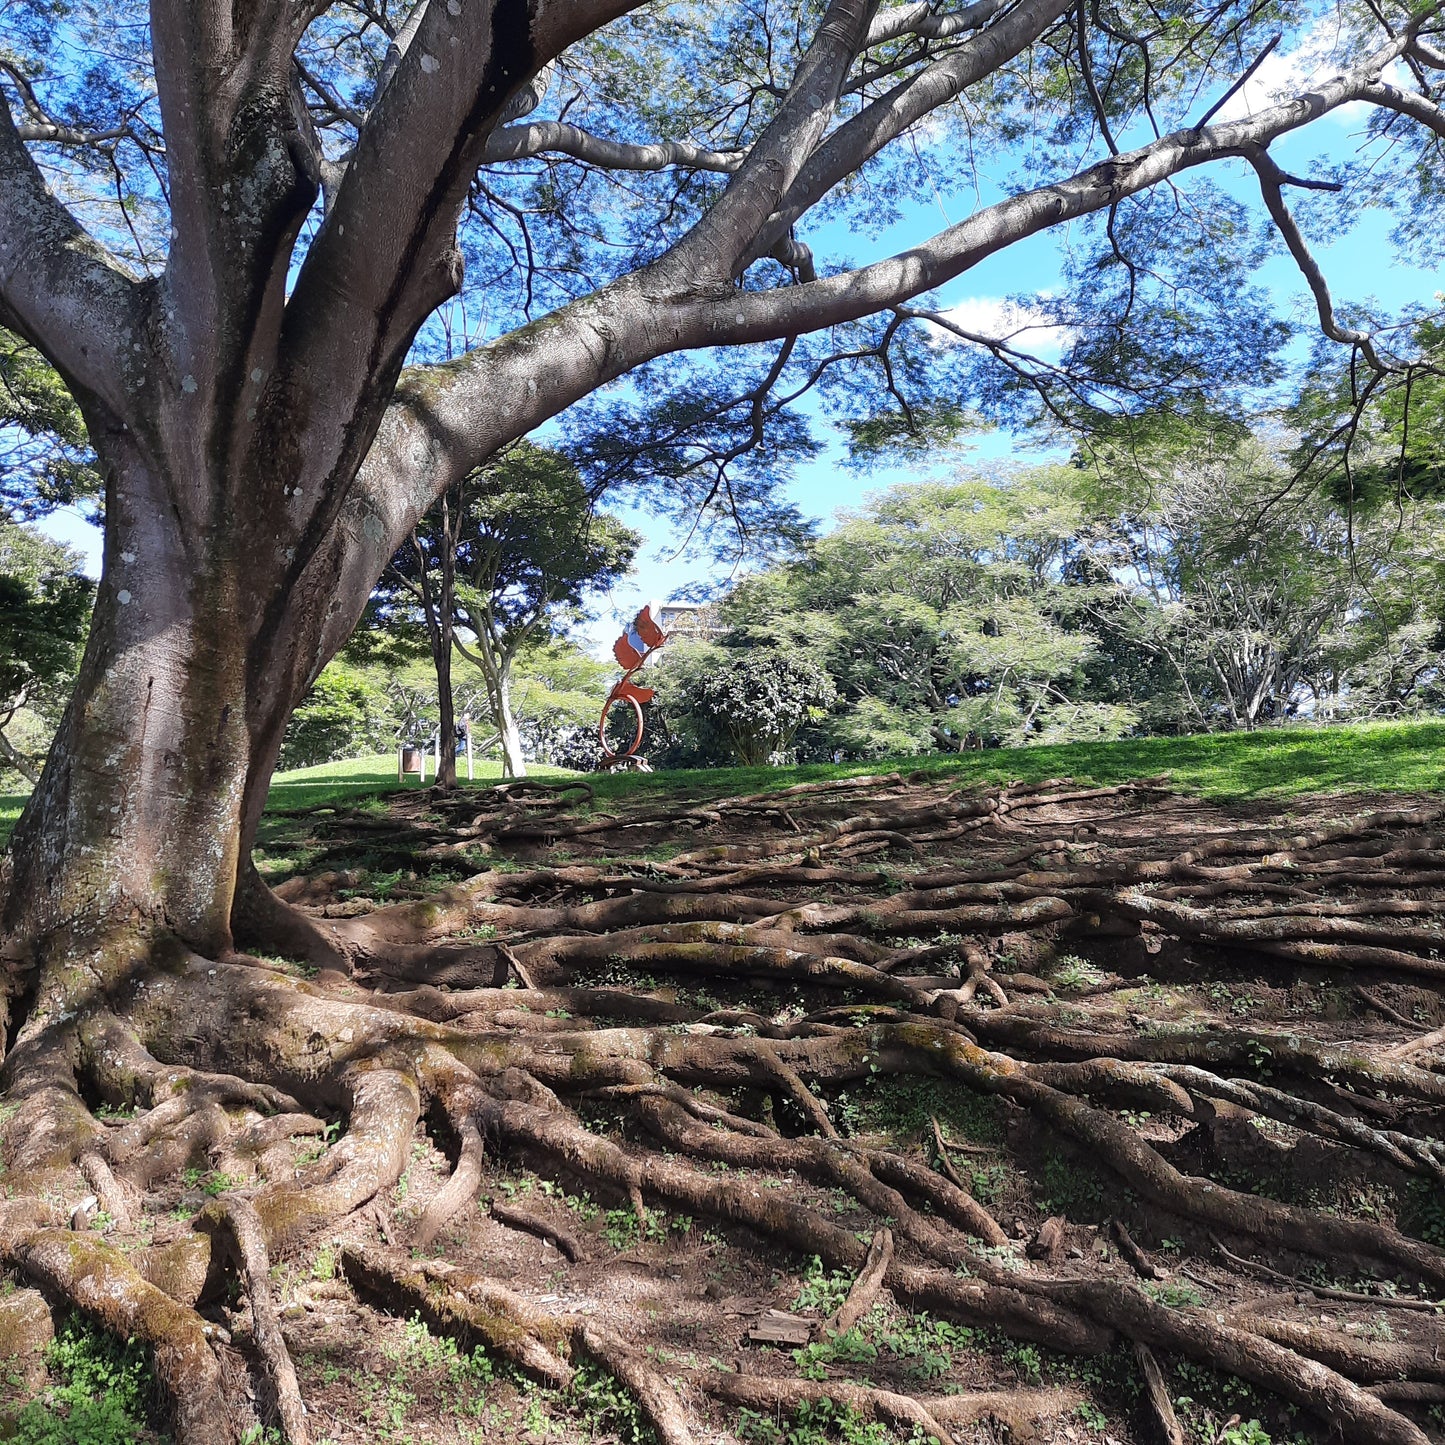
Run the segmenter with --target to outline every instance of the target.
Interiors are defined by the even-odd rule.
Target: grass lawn
[[[389,753],[323,764],[277,774],[273,780],[267,806],[277,809],[315,806],[356,797],[406,789],[416,790],[422,786],[413,774],[403,783],[398,785],[396,754]],[[474,763],[474,785],[481,787],[502,781],[501,761],[477,759]],[[576,776],[567,770],[534,763],[528,773],[539,778]],[[461,759],[458,766],[462,785],[467,787],[465,759]],[[431,760],[429,756],[427,787],[431,786]]]
[[[1168,772],[1175,787],[1221,800],[1278,797],[1317,792],[1380,791],[1436,791],[1445,789],[1445,721],[1321,727],[1298,726],[1246,734],[1218,734],[992,750],[961,755],[937,755],[779,768],[731,768],[590,777],[599,802],[656,796],[701,798],[784,787],[793,783],[896,770],[948,774],[963,782],[1035,781],[1054,776],[1070,776],[1105,784]],[[382,754],[277,774],[270,792],[272,809],[304,807],[419,787],[416,779],[397,785],[394,754]],[[0,840],[9,838],[27,794],[0,794]],[[475,786],[484,787],[501,779],[499,761],[477,761]],[[561,769],[534,764],[530,775],[541,778],[580,776]]]
[[[599,801],[658,796],[699,798],[785,787],[793,783],[898,770],[946,774],[965,782],[1035,781],[1060,775],[1106,784],[1168,772],[1176,788],[1223,800],[1365,790],[1424,791],[1445,789],[1445,722],[1375,724],[1324,728],[1301,726],[1244,734],[1220,734],[990,750],[959,755],[933,755],[777,768],[732,768],[589,776]],[[378,756],[277,775],[271,794],[272,807],[306,806],[336,798],[397,790],[394,758]],[[477,764],[478,787],[500,778],[499,763]],[[531,775],[546,779],[580,775],[537,765]]]
[[[1220,800],[1291,796],[1303,793],[1360,791],[1424,791],[1445,789],[1445,721],[1328,727],[1290,727],[1249,734],[1216,734],[990,750],[959,755],[929,755],[837,764],[811,764],[788,768],[740,768],[631,775],[593,780],[600,798],[658,793],[706,796],[768,789],[806,781],[890,771],[944,773],[966,782],[1036,781],[1064,775],[1104,784],[1167,773],[1176,788]]]

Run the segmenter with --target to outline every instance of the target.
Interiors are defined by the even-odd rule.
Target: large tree
[[[964,475],[949,483],[897,485],[841,519],[837,529],[811,546],[799,562],[747,579],[720,609],[740,640],[781,638],[825,664],[848,703],[827,729],[827,742],[859,756],[1120,736],[1138,720],[1132,709],[1099,701],[1089,687],[1084,667],[1097,651],[1097,640],[1078,618],[1098,591],[1065,574],[1086,529],[1074,469],[1048,465],[990,481]]]
[[[471,1158],[476,1077],[437,1029],[222,959],[238,940],[334,963],[417,957],[400,922],[320,922],[283,907],[261,884],[249,856],[289,712],[353,629],[386,562],[437,498],[504,446],[616,379],[652,365],[627,415],[703,437],[674,473],[679,493],[709,507],[734,498],[738,464],[789,421],[778,384],[830,378],[838,401],[892,387],[903,416],[941,417],[971,375],[925,325],[935,289],[1025,237],[1093,215],[1108,223],[1071,362],[1125,378],[1125,409],[1151,388],[1182,405],[1255,374],[1272,335],[1248,324],[1259,300],[1226,263],[1240,224],[1224,198],[1190,208],[1160,184],[1232,157],[1253,167],[1278,230],[1306,269],[1325,331],[1372,368],[1394,365],[1389,349],[1337,317],[1289,210],[1270,145],[1348,103],[1374,106],[1427,183],[1445,119],[1435,100],[1437,5],[1347,13],[1339,73],[1236,114],[1211,106],[1263,46],[1275,12],[1232,2],[1092,9],[1062,0],[985,0],[963,7],[868,3],[644,6],[629,0],[434,0],[403,12],[360,0],[165,0],[78,7],[18,0],[0,13],[0,322],[53,364],[82,413],[105,486],[105,563],[84,662],[45,769],[16,831],[4,914],[12,1092],[27,1105],[10,1122],[4,1257],[155,1344],[183,1441],[227,1437],[218,1367],[190,1305],[212,1276],[213,1219],[154,1263],[48,1233],[47,1189],[77,1159],[103,1179],[88,1097],[176,1098],[194,1146],[237,1099],[323,1099],[346,1110],[349,1130],[314,1175],[226,1205],[254,1293],[265,1288],[259,1257],[362,1202],[400,1172],[423,1098],[452,1118]],[[980,155],[1013,153],[1020,167],[1001,195],[903,250],[856,266],[815,259],[806,239],[835,216],[857,236]],[[984,354],[979,395],[1041,395],[1058,410],[1059,387],[1010,346],[938,314],[934,323]],[[1233,325],[1241,340],[1184,353]],[[67,61],[103,45],[104,67]],[[723,371],[708,356],[745,347]],[[680,403],[648,410],[675,383]]]

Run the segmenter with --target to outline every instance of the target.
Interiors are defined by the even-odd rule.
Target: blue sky
[[[1445,285],[1442,275],[1400,263],[1389,240],[1393,220],[1382,208],[1355,210],[1351,227],[1327,243],[1311,236],[1311,247],[1324,270],[1337,306],[1374,301],[1388,310],[1427,301]],[[1007,297],[1043,294],[1061,286],[1060,258],[1067,234],[1061,230],[1042,234],[988,258],[944,289],[942,299],[946,307],[966,306],[974,329],[987,330],[980,322],[998,313]],[[857,507],[867,493],[928,475],[913,460],[903,467],[882,466],[864,474],[840,466],[841,447],[834,443],[824,455],[798,469],[786,493],[826,531],[839,509]],[[633,576],[613,593],[607,615],[587,630],[593,642],[610,643],[614,618],[629,617],[645,600],[667,597],[684,586],[721,574],[693,557],[667,561],[678,545],[673,538],[652,538]],[[1291,136],[1271,150],[1283,168],[1304,175],[1321,173],[1324,159],[1337,163],[1358,153],[1364,116],[1357,109],[1339,118],[1327,117],[1306,133]],[[1064,453],[1046,451],[1038,439],[996,431],[970,437],[955,455],[941,457],[931,472],[942,475],[961,465],[1058,460]],[[1295,264],[1281,246],[1259,273],[1278,314],[1313,324],[1314,304]],[[936,232],[943,220],[956,221],[968,213],[965,201],[917,206],[869,247],[869,255],[897,252]],[[1258,192],[1252,171],[1241,161],[1211,169],[1211,178],[1242,199],[1257,205]],[[627,518],[641,530],[656,529],[656,520],[640,514]],[[857,237],[849,236],[840,247],[858,253]],[[822,232],[820,251],[834,238]],[[1031,344],[1027,332],[1019,344]],[[1307,341],[1297,343],[1306,355]]]
[[[1354,210],[1352,227],[1328,243],[1311,239],[1338,303],[1374,300],[1389,309],[1429,300],[1444,284],[1439,274],[1400,264],[1387,238],[1392,224],[1386,211],[1365,207]],[[1053,230],[990,257],[943,290],[943,305],[966,307],[968,324],[979,331],[995,326],[1006,298],[1044,294],[1061,285],[1060,257],[1068,232]],[[648,537],[634,576],[604,601],[586,635],[594,647],[605,652],[621,620],[650,598],[663,599],[698,581],[723,581],[727,572],[696,556],[674,556],[681,538],[668,534],[656,517],[623,514]],[[798,468],[786,491],[802,512],[827,528],[840,508],[857,506],[868,492],[923,475],[915,463],[905,468],[880,466],[864,474],[839,466],[841,448],[832,440],[819,458]],[[898,222],[871,238],[827,226],[810,232],[807,237],[820,257],[846,253],[861,262],[907,248],[947,224],[962,219],[979,200],[970,184],[968,191],[909,207]],[[1272,153],[1286,169],[1305,174],[1318,170],[1317,160],[1344,161],[1359,153],[1364,107],[1349,107],[1278,143]],[[1307,42],[1290,54],[1271,56],[1249,87],[1231,102],[1225,118],[1266,102],[1271,87],[1295,84],[1317,65],[1329,70],[1327,44]],[[960,464],[1043,458],[1037,441],[996,432],[975,436],[957,453],[941,459],[935,473]],[[1260,274],[1279,314],[1306,320],[1313,306],[1292,259],[1280,249]],[[62,511],[44,522],[44,530],[84,552],[91,572],[99,571],[100,536],[76,514]],[[1241,161],[1210,169],[1212,179],[1257,205],[1253,175]],[[1002,155],[984,204],[1002,194],[1018,155]],[[1126,147],[1147,137],[1120,137]],[[1024,340],[1047,346],[1047,337]]]

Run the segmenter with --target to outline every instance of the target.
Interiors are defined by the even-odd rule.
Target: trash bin
[[[401,769],[403,773],[412,773],[421,774],[423,769],[423,757],[421,749],[413,744],[403,746],[401,761]]]

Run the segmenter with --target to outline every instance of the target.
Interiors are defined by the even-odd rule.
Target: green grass
[[[589,777],[600,806],[659,798],[682,801],[781,788],[796,783],[895,771],[918,772],[963,784],[1032,781],[1063,775],[1104,785],[1167,772],[1175,788],[1226,801],[1360,791],[1445,791],[1445,721],[1317,728],[1303,725],[1245,734],[1215,734],[994,750],[958,755],[934,755],[778,768],[723,768]],[[276,775],[268,801],[273,809],[317,806],[399,791],[393,753],[321,765]],[[9,837],[25,801],[25,793],[0,794],[0,841]],[[500,763],[491,760],[475,764],[477,788],[501,780]],[[547,780],[579,775],[561,769],[534,764],[530,775]],[[400,787],[415,789],[421,785],[413,778]]]
[[[1322,727],[1296,726],[1246,734],[1217,734],[991,750],[960,755],[934,755],[784,768],[738,768],[625,775],[594,779],[599,801],[624,796],[641,799],[653,794],[700,797],[772,789],[795,783],[893,771],[918,772],[978,784],[1068,776],[1104,785],[1167,772],[1175,788],[1220,800],[1284,797],[1305,793],[1369,791],[1431,791],[1445,789],[1445,721]]]
[[[278,774],[274,777],[267,804],[274,809],[309,807],[381,793],[420,789],[423,785],[411,774],[402,785],[397,783],[396,754],[390,753],[328,763]],[[474,786],[483,787],[502,781],[501,761],[477,759],[474,763]],[[542,779],[575,776],[566,770],[539,764],[529,765],[529,775]],[[465,758],[458,762],[461,785],[467,787]],[[432,759],[428,756],[427,788],[432,785]]]

